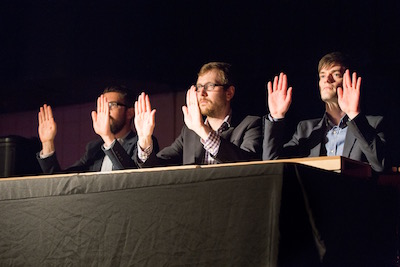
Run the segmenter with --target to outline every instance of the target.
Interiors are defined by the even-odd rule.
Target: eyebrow
[[[338,72],[341,73],[341,69],[337,69],[335,70],[330,71],[324,70],[322,70],[318,73],[321,74],[330,73],[334,73]]]

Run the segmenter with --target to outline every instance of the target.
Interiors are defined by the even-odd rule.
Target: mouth
[[[333,87],[329,86],[326,86],[325,88],[324,86],[322,90],[333,90]]]
[[[201,99],[199,102],[200,105],[204,105],[208,103],[210,101],[206,99]]]

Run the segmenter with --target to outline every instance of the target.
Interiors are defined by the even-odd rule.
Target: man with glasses
[[[263,159],[267,160],[286,157],[344,156],[355,160],[369,163],[374,171],[383,172],[385,163],[385,136],[383,130],[383,116],[367,116],[360,111],[360,94],[361,78],[355,72],[351,76],[344,56],[339,51],[325,55],[318,64],[319,82],[319,88],[321,99],[325,104],[326,110],[322,119],[317,119],[301,121],[297,126],[297,130],[290,141],[285,144],[283,139],[285,128],[285,122],[284,117],[290,106],[292,97],[292,88],[287,89],[287,77],[282,73],[272,81],[268,83],[268,103],[270,114],[266,116],[263,147]]]
[[[109,171],[131,168],[137,168],[133,159],[136,152],[137,137],[131,128],[134,112],[132,104],[133,98],[128,90],[123,86],[110,86],[105,89],[102,95],[97,98],[97,111],[92,111],[93,126],[95,133],[102,137],[97,140],[89,142],[86,148],[86,153],[72,166],[62,171],[56,157],[54,141],[57,131],[57,127],[54,120],[51,107],[45,104],[41,107],[38,115],[39,125],[38,129],[39,135],[42,145],[42,149],[37,156],[40,165],[44,173],[49,174],[59,172]],[[159,149],[155,139],[155,149]]]
[[[222,62],[211,62],[203,66],[198,74],[197,83],[187,91],[186,100],[186,106],[182,107],[185,123],[180,134],[170,146],[163,149],[158,153],[154,151],[151,137],[155,126],[155,110],[151,109],[149,97],[145,93],[141,94],[135,104],[135,117],[134,121],[138,136],[138,164],[143,167],[156,166],[198,164],[212,164],[229,162],[261,160],[262,129],[261,118],[254,116],[247,116],[241,121],[231,109],[231,102],[235,92],[235,88],[232,78],[230,65]]]

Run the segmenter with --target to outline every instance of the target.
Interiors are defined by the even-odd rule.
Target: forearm
[[[149,136],[145,135],[147,136],[138,136],[138,144],[142,150],[146,150],[148,148],[153,146],[152,136],[151,135]]]
[[[257,142],[249,146],[240,147],[221,137],[220,145],[217,153],[214,158],[220,163],[238,162],[243,161],[261,160],[261,139]]]
[[[49,155],[55,152],[55,147],[54,140],[52,140],[48,141],[42,142],[42,153],[45,155]]]

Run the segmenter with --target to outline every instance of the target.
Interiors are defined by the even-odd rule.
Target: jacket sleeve
[[[183,127],[181,133],[170,146],[166,147],[159,152],[157,140],[154,137],[153,142],[153,150],[148,159],[143,163],[138,159],[137,152],[135,156],[138,167],[141,168],[152,167],[165,166],[182,165],[183,159],[183,138],[185,127]],[[155,143],[157,147],[155,150]]]
[[[221,141],[218,152],[214,158],[220,163],[234,162],[254,160],[261,160],[262,150],[262,122],[260,117],[248,116],[235,128],[232,134],[229,139],[221,136]]]
[[[320,155],[321,141],[324,129],[321,125],[321,119],[317,119],[301,121],[298,124],[295,132],[289,141],[285,143],[284,137],[285,135],[286,126],[285,120],[275,122],[271,122],[268,118],[265,118],[264,123],[263,158],[263,160],[271,160],[281,158],[303,157],[318,156]]]
[[[376,116],[374,120],[368,120],[366,116],[361,113],[352,120],[348,122],[349,129],[354,135],[359,143],[359,147],[374,171],[381,172],[385,170],[386,141],[384,132],[384,128],[383,117]]]
[[[66,169],[65,170],[60,167],[57,157],[56,152],[54,152],[54,154],[46,158],[41,159],[38,152],[37,157],[40,166],[44,174],[66,173],[81,172],[86,171],[88,170],[87,153],[87,151],[85,154],[82,158]]]
[[[266,115],[263,119],[264,125],[263,151],[262,158],[264,160],[271,160],[279,158],[281,156],[284,143],[283,135],[285,128],[285,121],[283,120],[275,122],[271,122]]]
[[[40,158],[40,152],[38,152],[36,156],[39,164],[44,174],[51,174],[61,172],[61,168],[57,159],[57,156],[55,151],[51,156],[44,158]]]
[[[135,151],[135,147],[137,146],[137,142],[134,142],[129,149],[131,151],[130,156],[128,153],[118,141],[116,140],[110,149],[105,149],[102,145],[102,149],[107,156],[109,157],[113,165],[113,169],[115,170],[119,170],[137,168],[137,167],[133,159],[133,151]]]

